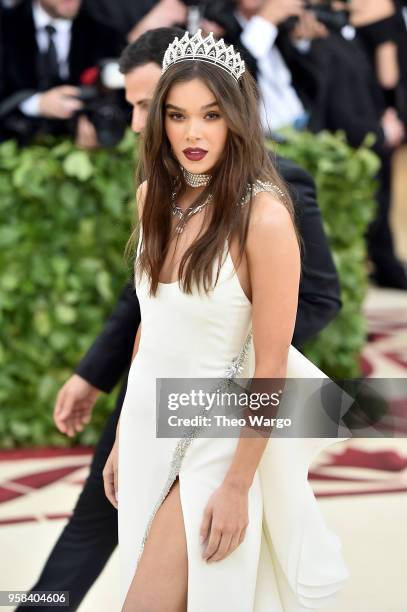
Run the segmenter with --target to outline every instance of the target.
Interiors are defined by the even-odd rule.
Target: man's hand
[[[74,114],[74,113],[83,108],[83,102],[76,98],[79,96],[80,92],[79,88],[67,85],[53,88],[40,95],[39,107],[40,115],[48,118],[67,119],[71,118]]]
[[[295,16],[299,17],[304,11],[304,0],[266,0],[257,14],[277,26],[291,17]]]
[[[291,33],[291,37],[294,41],[299,40],[309,40],[311,41],[320,38],[326,38],[329,34],[329,32],[325,25],[318,21],[313,12],[305,10],[300,16],[298,22],[293,29]]]
[[[187,19],[187,6],[180,0],[160,0],[157,5],[152,8],[150,12],[134,26],[132,30],[128,33],[127,38],[129,42],[133,42],[143,34],[149,30],[161,27],[171,27],[177,24],[184,24]]]
[[[95,127],[93,125],[88,119],[85,115],[80,115],[78,119],[77,127],[76,131],[75,142],[77,147],[83,149],[90,150],[98,148],[99,144]]]
[[[225,29],[221,25],[216,22],[205,19],[201,19],[200,23],[200,27],[204,36],[208,35],[211,31],[215,38],[222,38],[225,34]]]
[[[72,438],[77,432],[82,431],[86,424],[90,423],[93,407],[100,393],[100,391],[78,375],[74,373],[62,387],[57,396],[53,416],[55,424],[60,431]]]
[[[119,450],[118,441],[117,437],[105,465],[102,473],[104,486],[105,495],[111,503],[117,510],[118,506],[118,448]]]

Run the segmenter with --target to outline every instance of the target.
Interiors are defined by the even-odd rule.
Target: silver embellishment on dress
[[[247,190],[245,194],[241,199],[239,203],[242,208],[250,199],[250,198],[255,196],[261,192],[265,192],[274,193],[278,195],[281,199],[285,200],[286,198],[284,193],[278,186],[271,182],[267,181],[262,181],[258,179],[255,183],[248,185]]]
[[[178,216],[180,220],[174,229],[178,233],[182,233],[187,222],[193,215],[200,212],[206,205],[210,205],[213,197],[210,193],[206,200],[202,203],[194,207],[184,210],[175,204],[177,194],[176,190],[173,190],[171,196],[171,207],[173,216]],[[245,194],[237,204],[243,207],[253,197],[262,192],[268,192],[277,194],[281,199],[285,200],[285,194],[280,188],[273,183],[266,181],[262,181],[258,179],[255,183],[248,185]]]
[[[141,558],[149,533],[152,523],[158,510],[167,496],[180,471],[181,466],[186,453],[194,438],[196,438],[203,426],[197,426],[189,430],[189,435],[178,440],[172,455],[169,474],[165,485],[156,504],[153,509],[148,522],[142,539],[141,546],[137,561],[137,566]],[[234,358],[226,369],[221,385],[214,391],[218,392],[228,387],[234,377],[243,370],[244,363],[246,359],[248,350],[252,339],[252,332],[251,329],[247,336],[242,349],[238,356]],[[202,414],[206,411],[204,407]],[[188,431],[185,428],[184,432]]]

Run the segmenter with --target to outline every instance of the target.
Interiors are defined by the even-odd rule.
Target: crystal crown
[[[196,33],[192,36],[187,31],[181,39],[175,38],[173,42],[169,45],[165,53],[162,66],[162,75],[173,64],[187,60],[198,60],[216,64],[234,77],[237,82],[245,71],[245,63],[241,58],[240,53],[235,51],[232,45],[226,46],[223,39],[216,41],[212,32],[206,37],[202,37],[202,30],[198,29]]]

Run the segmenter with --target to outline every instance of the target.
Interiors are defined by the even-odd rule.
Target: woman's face
[[[213,168],[223,153],[227,139],[228,128],[214,95],[206,85],[198,78],[189,81],[175,84],[169,91],[165,104],[165,129],[175,157],[184,168],[193,173],[207,173]]]

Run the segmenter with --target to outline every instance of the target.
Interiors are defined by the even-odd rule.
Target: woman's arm
[[[300,251],[296,235],[290,215],[285,206],[271,194],[263,192],[257,195],[253,209],[246,248],[248,266],[252,290],[252,323],[255,358],[255,369],[252,387],[256,386],[255,379],[285,379],[286,374],[288,354],[294,330],[297,311],[300,275]],[[253,439],[245,437],[240,439],[234,458],[226,476],[225,481],[244,489],[249,489],[268,440],[257,436]],[[270,388],[274,387],[270,380]]]
[[[249,229],[246,250],[252,293],[252,327],[256,363],[252,388],[256,386],[256,379],[284,379],[286,375],[288,353],[294,329],[297,309],[300,274],[300,251],[291,217],[285,206],[270,193],[260,193],[255,197]],[[211,497],[205,510],[201,530],[201,541],[209,539],[202,556],[209,562],[221,560],[231,553],[243,541],[248,519],[248,492],[269,438],[256,437],[240,437],[233,459],[222,484]]]

